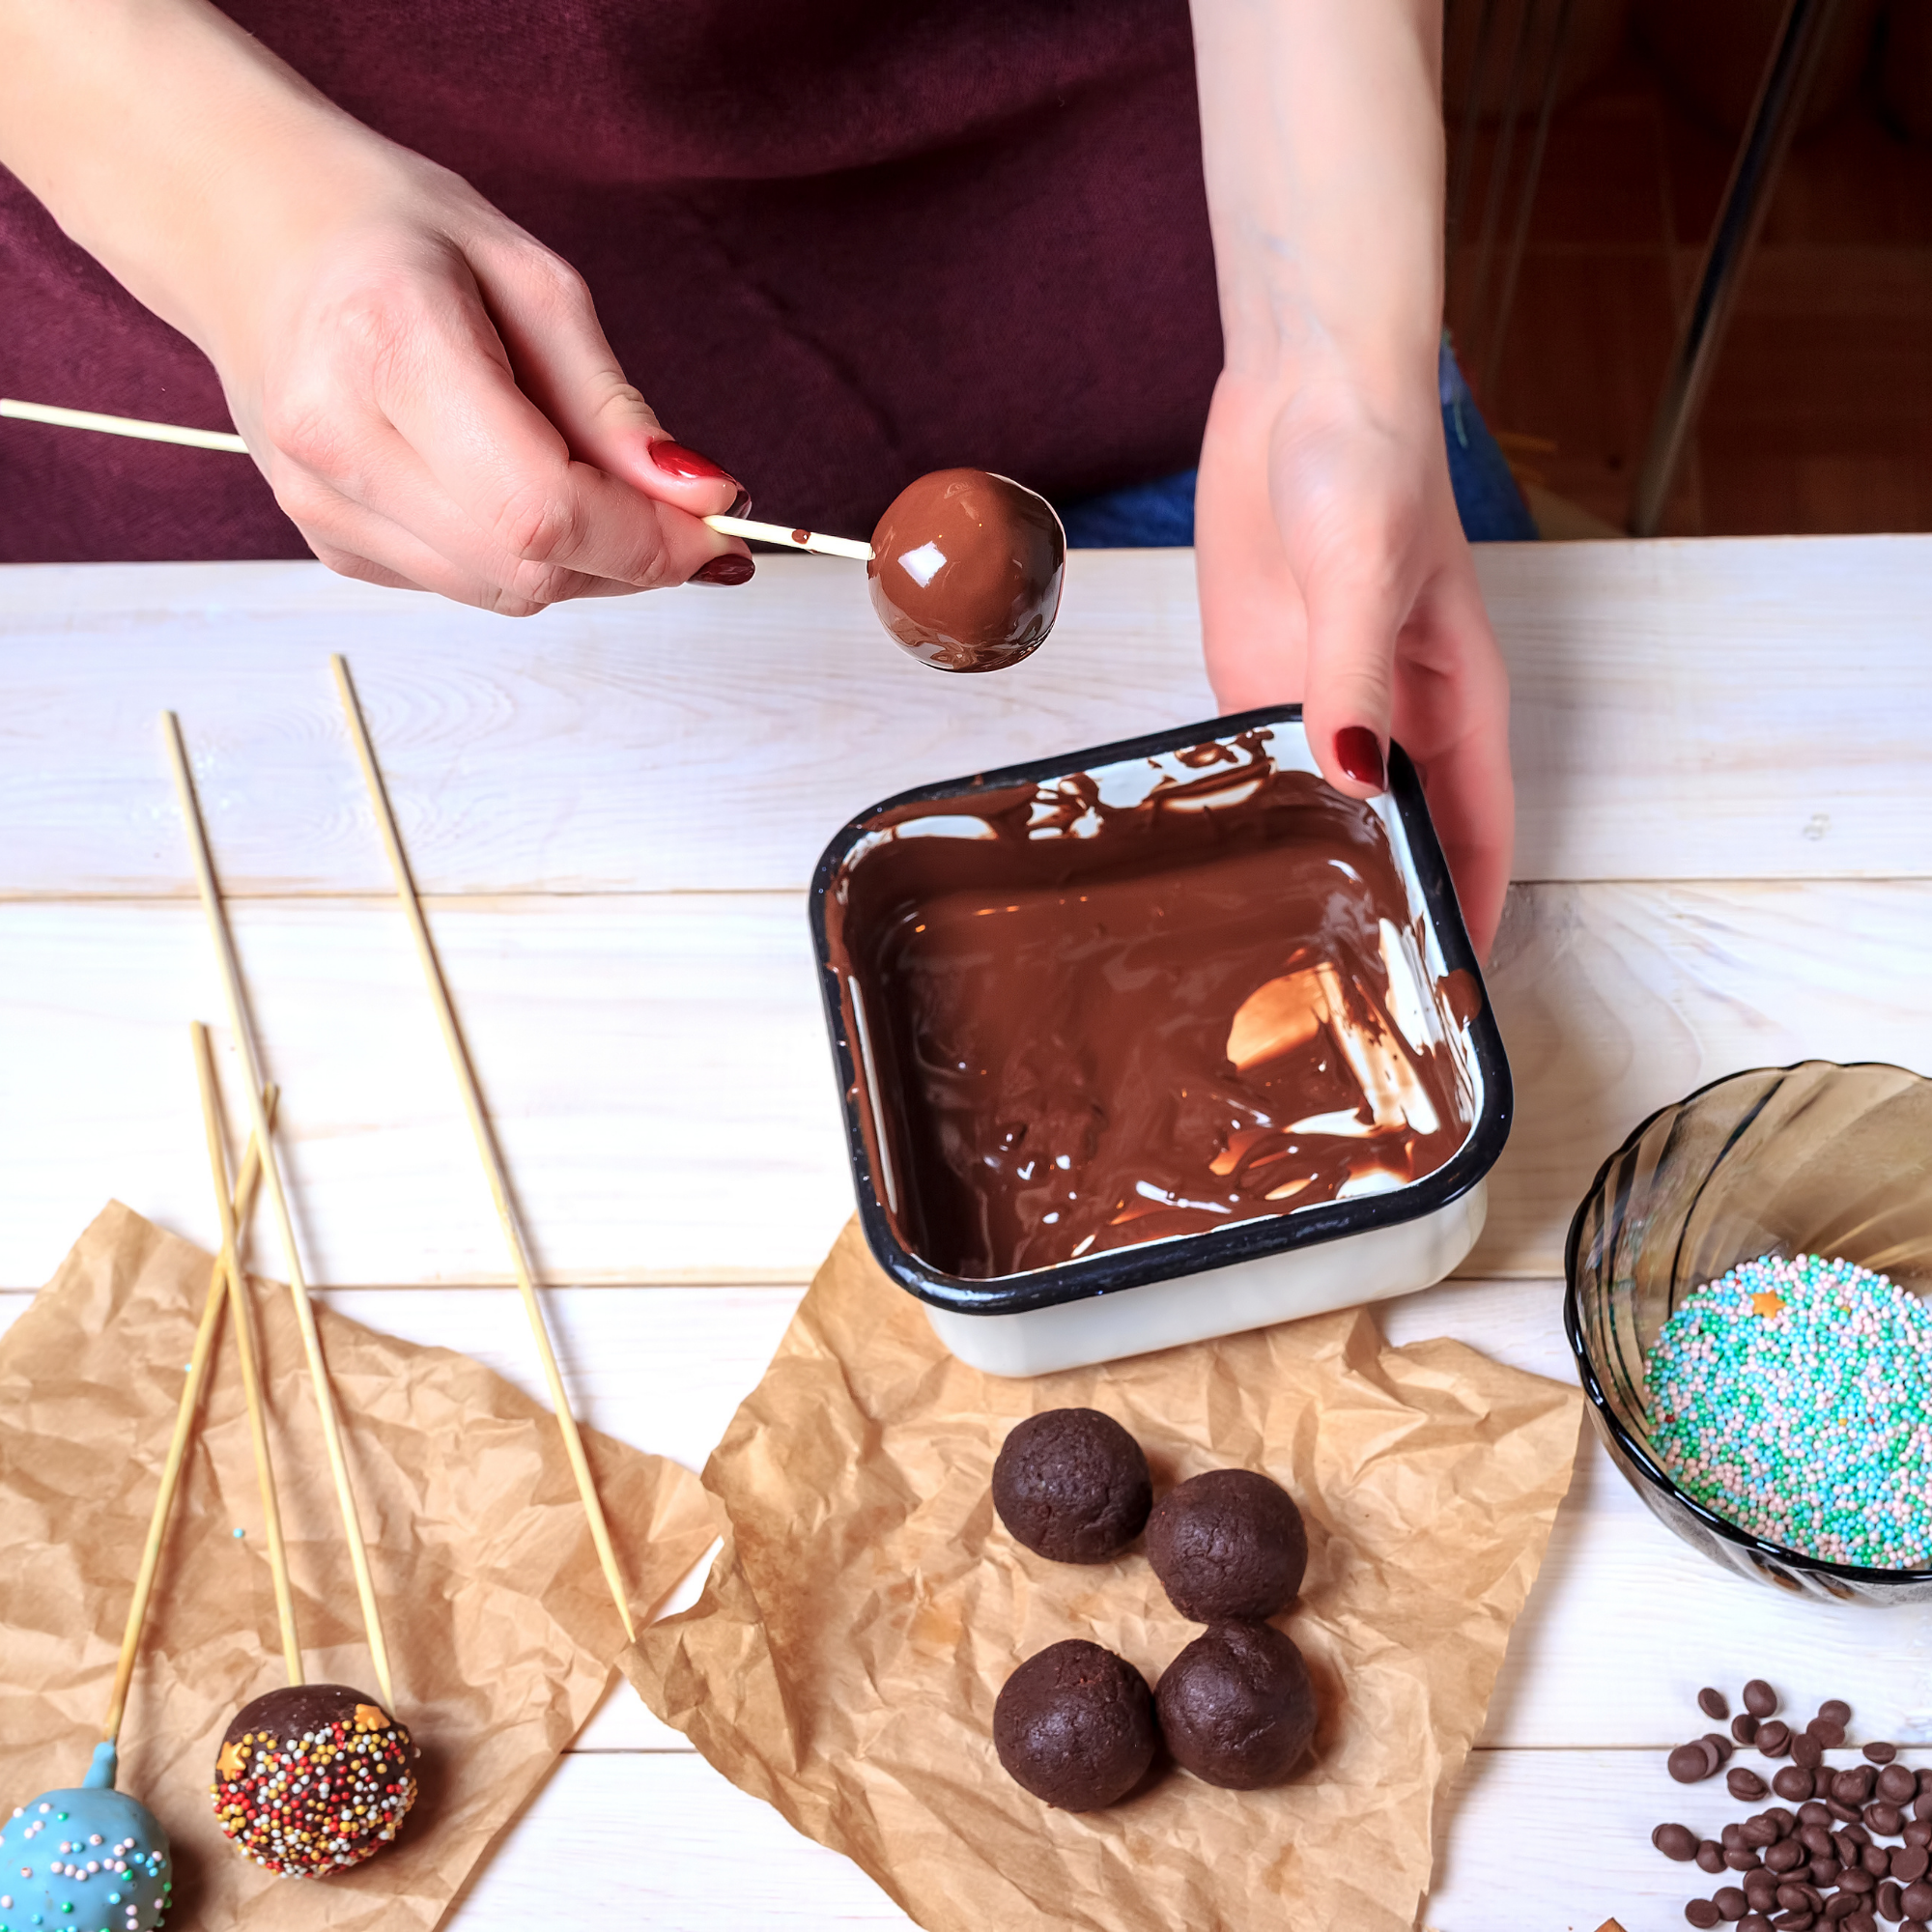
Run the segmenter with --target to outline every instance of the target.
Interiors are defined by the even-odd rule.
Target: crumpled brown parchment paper
[[[730,1524],[698,1605],[642,1634],[623,1665],[649,1705],[739,1786],[771,1803],[801,1832],[850,1856],[929,1932],[1173,1932],[1274,1925],[1392,1932],[1414,1924],[1447,1792],[1480,1726],[1511,1628],[1531,1587],[1572,1469],[1582,1404],[1577,1390],[1497,1365],[1454,1341],[1387,1348],[1363,1309],[1032,1381],[990,1378],[945,1354],[916,1303],[876,1268],[854,1223],[817,1276],[762,1382],[738,1412],[703,1476]],[[1200,1630],[1172,1611],[1138,1545],[1110,1566],[1058,1566],[1016,1546],[995,1518],[988,1490],[994,1455],[1011,1424],[1037,1409],[1096,1406],[1128,1426],[1149,1452],[1157,1490],[1211,1466],[1264,1468],[1294,1494],[1308,1519],[1312,1558],[1301,1601],[1282,1622],[1308,1658],[1321,1702],[1317,1762],[1293,1784],[1250,1794],[1214,1789],[1175,1769],[1113,1809],[1079,1816],[1045,1807],[1006,1777],[990,1742],[997,1690],[1021,1660],[1062,1637],[1088,1636],[1123,1654],[1151,1680]]]
[[[120,1787],[151,1807],[172,1838],[179,1923],[206,1932],[231,1927],[432,1927],[596,1705],[623,1641],[553,1417],[472,1359],[381,1334],[318,1307],[404,1719],[421,1749],[420,1797],[395,1844],[362,1867],[321,1883],[273,1878],[244,1859],[218,1831],[207,1797],[221,1734],[240,1705],[285,1681],[240,1372],[226,1324],[176,1506],[121,1739]],[[10,1809],[47,1788],[79,1784],[99,1729],[212,1258],[116,1203],[98,1218],[26,1314],[0,1340],[0,1796]],[[308,1678],[376,1689],[288,1292],[258,1283],[254,1300],[271,1407],[270,1433]],[[711,1507],[689,1471],[586,1430],[585,1441],[640,1622],[714,1540]]]

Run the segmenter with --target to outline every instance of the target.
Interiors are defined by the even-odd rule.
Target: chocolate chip
[[[1800,1804],[1798,1816],[1801,1824],[1829,1829],[1831,1822],[1829,1811],[1825,1805],[1814,1801]]]
[[[1845,1932],[1878,1932],[1877,1921],[1869,1911],[1857,1911],[1850,1915],[1841,1922]]]
[[[1897,1747],[1890,1742],[1875,1741],[1862,1747],[1862,1755],[1875,1765],[1889,1765],[1897,1755]]]
[[[1772,1870],[1781,1872],[1789,1871],[1807,1861],[1806,1849],[1795,1839],[1785,1839],[1771,1844],[1763,1851],[1763,1862]]]
[[[1920,1797],[1932,1792],[1932,1766],[1918,1771],[1917,1775],[1918,1789]]]
[[[1849,1866],[1858,1864],[1862,1846],[1860,1841],[1852,1838],[1848,1833],[1841,1831],[1832,1833],[1835,1852],[1841,1862]]]
[[[1932,1857],[1923,1844],[1908,1844],[1890,1852],[1889,1876],[1903,1884],[1909,1886],[1924,1878],[1932,1862]]]
[[[1696,1701],[1700,1710],[1713,1719],[1723,1719],[1729,1716],[1728,1701],[1722,1691],[1715,1688],[1707,1687],[1697,1690]]]
[[[1755,1678],[1745,1684],[1742,1695],[1744,1706],[1749,1714],[1762,1719],[1772,1717],[1778,1708],[1778,1698],[1773,1687],[1763,1679]]]
[[[1932,1795],[1922,1789],[1913,1803],[1912,1808],[1915,1819],[1924,1820],[1932,1819]]]
[[[1843,1829],[1844,1834],[1855,1844],[1862,1848],[1870,1845],[1872,1839],[1861,1820],[1846,1821]]]
[[[1780,1838],[1788,1836],[1795,1831],[1798,1821],[1792,1812],[1783,1806],[1773,1806],[1762,1815],[1774,1824]]]
[[[1897,1882],[1888,1879],[1881,1882],[1877,1889],[1876,1897],[1877,1910],[1880,1917],[1889,1921],[1899,1921],[1904,1916],[1902,1905],[1902,1888]]]
[[[1861,1901],[1856,1894],[1842,1893],[1831,1901],[1825,1909],[1824,1917],[1829,1923],[1839,1923],[1861,1909]]]
[[[1835,1849],[1829,1833],[1819,1825],[1807,1822],[1802,1823],[1797,1833],[1797,1840],[1815,1858],[1833,1857]]]
[[[1896,1805],[1908,1804],[1917,1794],[1917,1779],[1913,1771],[1906,1766],[1893,1763],[1886,1765],[1878,1774],[1875,1786],[1878,1796],[1887,1802]]]
[[[1695,1857],[1699,1840],[1688,1827],[1678,1823],[1671,1822],[1659,1825],[1652,1833],[1652,1845],[1668,1858],[1676,1861],[1689,1861]]]
[[[1746,1767],[1738,1767],[1727,1773],[1726,1783],[1731,1796],[1741,1803],[1755,1803],[1769,1794],[1770,1787],[1757,1774]]]
[[[1861,1805],[1869,1800],[1876,1781],[1876,1770],[1868,1765],[1861,1765],[1834,1774],[1833,1781],[1833,1794],[1846,1803]]]
[[[1828,1808],[1833,1817],[1846,1825],[1861,1824],[1861,1808],[1834,1797],[1828,1800]]]
[[[1731,1719],[1731,1734],[1739,1745],[1748,1746],[1754,1743],[1759,1726],[1759,1720],[1747,1713],[1742,1713]]]
[[[1759,1855],[1749,1847],[1741,1846],[1735,1849],[1726,1849],[1723,1854],[1725,1867],[1736,1872],[1746,1872],[1758,1868],[1760,1864]]]
[[[1759,1812],[1746,1820],[1741,1829],[1742,1841],[1761,1851],[1777,1843],[1781,1836],[1778,1828],[1766,1813]]]
[[[1818,1709],[1818,1717],[1841,1727],[1847,1723],[1852,1714],[1852,1707],[1841,1699],[1831,1699],[1821,1703]]]
[[[1726,1869],[1724,1849],[1716,1841],[1707,1839],[1700,1843],[1694,1857],[1699,1868],[1708,1873],[1717,1874]]]
[[[1681,1745],[1670,1751],[1666,1767],[1671,1777],[1681,1783],[1695,1782],[1710,1776],[1717,1768],[1715,1758],[1703,1742]]]
[[[1720,1733],[1713,1732],[1704,1735],[1703,1741],[1718,1752],[1718,1764],[1727,1763],[1737,1747],[1731,1739]]]
[[[1922,1879],[1906,1886],[1902,1902],[1908,1918],[1932,1919],[1932,1886]]]
[[[1710,1899],[1694,1898],[1687,1902],[1684,1911],[1685,1918],[1691,1926],[1709,1929],[1720,1923],[1721,1916],[1717,1907]]]
[[[1717,1907],[1720,1919],[1734,1922],[1742,1919],[1750,1908],[1744,1891],[1736,1887],[1719,1888],[1714,1894],[1711,1902]]]
[[[1915,1819],[1905,1824],[1901,1833],[1907,1844],[1923,1847],[1932,1846],[1932,1821]]]
[[[1816,1770],[1823,1762],[1824,1748],[1816,1737],[1807,1731],[1795,1735],[1790,1742],[1790,1752],[1793,1763],[1809,1770]]]
[[[1725,1825],[1720,1832],[1719,1840],[1725,1851],[1740,1850],[1745,1845],[1744,1829],[1743,1823],[1734,1821]]]
[[[1829,1857],[1814,1860],[1809,1867],[1809,1882],[1816,1887],[1829,1889],[1836,1886],[1841,1870],[1836,1861]]]
[[[1875,1876],[1861,1865],[1847,1864],[1841,1872],[1839,1880],[1840,1890],[1863,1894],[1871,1892],[1875,1889],[1876,1881]]]
[[[1898,1835],[1904,1821],[1903,1813],[1897,1806],[1879,1800],[1865,1806],[1862,1815],[1865,1826],[1876,1834],[1883,1836]]]
[[[1772,1780],[1773,1788],[1778,1796],[1794,1802],[1808,1800],[1815,1789],[1813,1773],[1792,1765],[1785,1765],[1778,1769]]]
[[[1791,1747],[1792,1736],[1789,1726],[1781,1720],[1774,1719],[1760,1723],[1754,1742],[1757,1749],[1766,1756],[1776,1758],[1785,1755]]]
[[[1889,1854],[1886,1848],[1876,1845],[1868,1845],[1861,1849],[1861,1862],[1864,1871],[1876,1879],[1888,1876],[1889,1871]]]

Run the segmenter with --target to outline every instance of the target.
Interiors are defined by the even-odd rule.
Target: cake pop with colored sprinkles
[[[415,1753],[409,1731],[364,1693],[338,1684],[286,1686],[258,1697],[235,1716],[224,1737],[212,1788],[214,1811],[222,1830],[258,1864],[280,1876],[326,1877],[361,1863],[392,1841],[418,1790],[411,1763]]]
[[[172,1899],[172,1867],[167,1834],[143,1804],[115,1790],[116,1746],[104,1742],[97,1747],[82,1787],[46,1792],[0,1825],[0,1932],[33,1932],[33,1928],[71,1927],[73,1932],[149,1932],[162,1923]]]

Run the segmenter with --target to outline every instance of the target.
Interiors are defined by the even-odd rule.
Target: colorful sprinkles
[[[1887,1277],[1839,1259],[1765,1255],[1698,1289],[1672,1316],[1646,1358],[1653,1443],[1663,1470],[1687,1494],[1751,1535],[1825,1561],[1881,1569],[1932,1568],[1932,1308]]]
[[[391,1841],[416,1796],[417,1784],[409,1764],[413,1749],[407,1729],[375,1705],[355,1700],[353,1691],[341,1703],[339,1715],[323,1721],[309,1715],[298,1732],[289,1723],[266,1729],[259,1721],[231,1736],[220,1752],[212,1792],[215,1816],[222,1829],[255,1862],[277,1875],[323,1877],[360,1863]]]

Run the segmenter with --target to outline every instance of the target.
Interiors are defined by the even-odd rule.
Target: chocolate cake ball
[[[1153,1510],[1148,1524],[1148,1555],[1174,1606],[1192,1621],[1210,1623],[1231,1619],[1266,1619],[1293,1601],[1307,1566],[1307,1539],[1301,1513],[1287,1492],[1264,1475],[1245,1470],[1217,1470],[1195,1476],[1165,1495]]]
[[[1069,1639],[1052,1645],[1022,1663],[1006,1682],[996,1702],[993,1728],[997,1753],[1005,1770],[1031,1794],[1059,1808],[1082,1812],[1114,1804],[1136,1786],[1151,1762],[1157,1739],[1153,1698],[1140,1673],[1118,1655],[1089,1640]]]
[[[927,665],[949,671],[980,672],[1004,668],[1029,656],[1049,634],[1057,612],[1065,565],[1065,534],[1057,514],[1044,497],[1007,477],[977,469],[953,469],[929,473],[907,486],[887,509],[872,534],[873,558],[867,565],[867,588],[880,621],[902,647]]]
[[[1251,1789],[1282,1781],[1308,1751],[1317,1725],[1316,1700],[1306,1664],[1293,1641],[1268,1624],[1254,1622],[1217,1622],[1181,1651],[1160,1678],[1155,1696],[1160,1727],[1175,1761],[1207,1782],[1227,1788]]]
[[[272,1690],[242,1708],[229,1724],[216,1765],[212,1800],[219,1826],[255,1862],[279,1875],[321,1877],[359,1864],[392,1841],[418,1790],[411,1764],[415,1754],[408,1730],[363,1693],[341,1685],[312,1684]]]
[[[1145,1525],[1151,1502],[1151,1477],[1144,1453],[1129,1433],[1111,1417],[1092,1408],[1071,1407],[1046,1411],[1019,1423],[1006,1437],[992,1472],[992,1497],[1001,1520],[1018,1541],[1040,1555],[1064,1562],[1097,1563],[1107,1561],[1129,1544]]]

